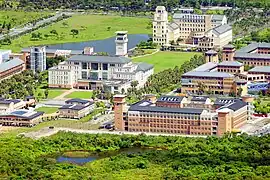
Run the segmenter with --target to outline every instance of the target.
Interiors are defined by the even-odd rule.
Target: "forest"
[[[221,5],[219,6],[240,7],[253,7],[262,8],[269,7],[269,0],[250,0],[246,1],[240,0],[196,0],[198,1],[190,0],[133,0],[129,1],[123,0],[106,0],[102,1],[86,0],[68,0],[64,1],[46,0],[47,1],[41,0],[0,0],[0,8],[14,8],[14,9],[18,8],[41,9],[55,9],[59,8],[80,9],[99,9],[108,10],[112,9],[141,11],[144,10],[154,10],[157,5],[164,5],[170,10],[180,5],[192,7],[197,8],[201,5],[206,6],[210,5],[214,6]]]
[[[127,135],[95,135],[61,132],[53,136],[37,140],[21,137],[14,137],[0,136],[0,179],[100,179],[190,179],[258,179],[270,179],[270,153],[269,149],[270,139],[270,135],[260,137],[244,135],[237,135],[229,134],[221,138],[214,137],[200,138],[192,138],[172,136],[151,136],[141,135],[137,136]],[[55,158],[57,154],[72,150],[83,150],[91,152],[103,152],[116,150],[131,147],[152,147],[153,150],[145,152],[133,154],[120,154],[91,162],[81,166],[67,163],[57,163]]]

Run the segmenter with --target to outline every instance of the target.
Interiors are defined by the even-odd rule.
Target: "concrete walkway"
[[[150,56],[155,54],[159,52],[160,50],[158,48],[157,50],[150,54],[140,55],[142,56],[138,56],[131,58],[134,59],[144,57]]]

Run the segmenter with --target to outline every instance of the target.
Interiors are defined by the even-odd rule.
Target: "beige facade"
[[[175,43],[182,43],[191,44],[196,47],[203,49],[221,48],[225,45],[232,41],[232,28],[227,24],[227,20],[226,16],[222,15],[203,15],[195,14],[193,10],[189,11],[181,10],[181,13],[174,13],[172,22],[168,23],[168,14],[164,6],[158,6],[155,13],[153,23],[153,42],[159,45],[167,45]]]
[[[233,104],[226,104],[217,110],[214,108],[213,104],[207,102],[207,98],[203,97],[203,102],[200,97],[196,97],[198,100],[197,104],[184,97],[170,96],[162,96],[155,103],[146,99],[131,105],[128,110],[124,105],[125,103],[124,96],[115,96],[114,101],[115,106],[114,110],[115,114],[115,125],[118,130],[124,130],[132,132],[141,132],[162,133],[177,134],[200,135],[206,136],[215,135],[221,136],[225,133],[232,132],[232,130],[241,126],[247,121],[247,104],[241,100],[237,100]],[[189,101],[192,105],[187,105]],[[188,108],[181,108],[185,106]]]

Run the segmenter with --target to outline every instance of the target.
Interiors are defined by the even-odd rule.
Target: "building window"
[[[104,63],[103,64],[103,70],[108,70],[108,64]]]
[[[91,63],[91,69],[94,70],[98,70],[98,63]]]
[[[87,63],[83,62],[82,65],[82,69],[87,69]]]

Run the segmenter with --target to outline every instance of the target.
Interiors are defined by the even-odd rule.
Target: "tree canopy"
[[[0,179],[102,179],[187,179],[249,179],[270,179],[270,155],[269,150],[270,136],[259,137],[243,135],[239,136],[227,135],[221,138],[214,137],[202,138],[190,138],[171,136],[166,137],[162,136],[158,136],[104,135],[106,134],[95,135],[61,132],[53,136],[37,140],[21,137],[0,137]],[[103,152],[116,150],[131,147],[152,147],[153,150],[134,154],[121,154],[94,161],[81,166],[73,164],[63,163],[57,163],[55,158],[60,154],[66,151],[79,150],[83,150],[91,152]]]

